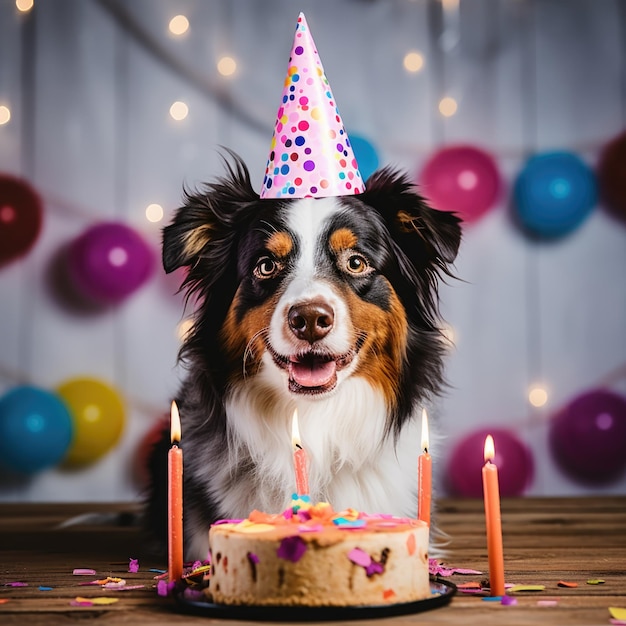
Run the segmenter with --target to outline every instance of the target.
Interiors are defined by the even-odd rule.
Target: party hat
[[[308,26],[304,14],[300,13],[298,20],[282,95],[260,197],[265,198],[293,198],[338,196],[358,194],[365,190],[356,160]]]

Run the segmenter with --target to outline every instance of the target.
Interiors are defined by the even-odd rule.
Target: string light
[[[3,105],[1,106],[0,107],[0,125],[4,125],[4,124],[8,123],[11,118],[11,112],[9,108]]]
[[[451,345],[455,345],[456,333],[454,327],[449,324],[445,323],[441,329],[441,332],[446,341]]]
[[[528,395],[528,399],[531,405],[538,408],[543,406],[547,403],[548,397],[547,391],[544,387],[537,385],[530,387]]]
[[[233,57],[225,56],[220,58],[217,64],[217,69],[220,74],[224,76],[228,76],[233,75],[237,68],[237,64]]]
[[[416,51],[411,51],[405,55],[403,63],[405,69],[410,72],[415,73],[420,71],[423,67],[424,63],[424,59],[422,54]]]
[[[182,15],[177,15],[170,20],[169,25],[169,31],[173,34],[179,36],[187,32],[189,28],[189,22],[186,16]]]
[[[26,12],[32,9],[32,8],[34,4],[34,0],[16,0],[15,4],[17,9],[22,12]]]
[[[177,336],[180,341],[183,342],[191,331],[194,323],[192,318],[186,318],[179,323],[177,329]]]
[[[188,115],[189,110],[187,105],[183,102],[179,101],[175,101],[171,106],[169,111],[171,116],[174,120],[180,121],[186,118]]]
[[[438,108],[441,114],[446,117],[452,117],[456,112],[458,107],[457,103],[455,99],[451,97],[445,97],[440,100]]]
[[[164,213],[163,207],[160,204],[152,203],[146,207],[145,212],[146,218],[149,222],[154,223],[158,223],[163,219]]]

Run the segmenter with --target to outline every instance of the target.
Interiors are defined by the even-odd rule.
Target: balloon
[[[12,389],[0,399],[0,460],[6,468],[20,473],[31,474],[54,466],[62,460],[72,440],[73,432],[72,420],[67,408],[57,396],[47,391],[31,386],[20,386]]]
[[[575,154],[564,152],[550,152],[535,155],[528,160],[515,182],[514,191],[515,210],[522,226],[532,233],[541,237],[550,238],[560,237],[576,229],[590,214],[597,200],[597,189],[594,175],[590,168]]]
[[[57,392],[67,405],[73,420],[75,436],[64,461],[67,466],[85,465],[94,462],[105,454],[117,443],[123,430],[125,419],[125,409],[122,399],[115,389],[100,381],[90,378],[75,378],[65,382],[58,387]]]
[[[70,244],[67,255],[68,271],[70,279],[78,291],[87,298],[99,304],[115,304],[126,298],[148,280],[152,273],[154,265],[153,253],[139,234],[129,227],[121,223],[107,222],[92,226]]]
[[[457,213],[466,223],[476,222],[497,202],[501,189],[501,178],[494,158],[485,151],[469,145],[459,145],[444,148],[435,153],[426,163],[419,177],[422,193],[432,202],[433,208]]]
[[[350,142],[363,180],[366,181],[369,177],[379,166],[379,158],[375,147],[366,139],[358,135],[350,135]]]
[[[163,440],[165,435],[169,447],[170,414],[168,413],[158,419],[142,437],[137,447],[133,460],[133,474],[139,485],[144,488],[148,488],[150,481],[149,460],[154,446]]]
[[[626,468],[626,398],[606,390],[599,389],[587,392],[577,397],[556,414],[551,423],[550,434],[550,445],[555,460],[560,467],[573,478],[590,483],[607,483],[619,477]]]
[[[42,207],[40,198],[30,185],[24,181],[14,177],[2,174],[0,178],[0,266],[13,260],[27,253],[38,238],[42,223]]]
[[[617,216],[626,219],[626,132],[617,137],[606,146],[601,155],[597,170],[601,196],[607,207],[611,211]]]
[[[482,468],[484,464],[484,446],[486,435],[492,434],[495,445],[495,456],[493,461],[498,466],[500,494],[505,497],[522,495],[532,482],[534,471],[534,463],[530,450],[511,431],[499,428],[483,428],[466,436],[455,447],[448,461],[447,468],[447,477],[450,488],[457,495],[464,497],[482,497]]]

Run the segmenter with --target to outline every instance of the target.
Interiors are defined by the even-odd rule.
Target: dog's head
[[[335,393],[347,378],[362,377],[383,394],[391,411],[401,418],[409,413],[416,401],[438,391],[442,382],[441,361],[445,343],[438,326],[438,283],[442,274],[448,274],[460,242],[460,223],[454,215],[429,208],[404,175],[390,169],[379,170],[367,182],[367,191],[360,195],[312,199],[261,200],[252,188],[246,166],[235,157],[227,166],[227,176],[193,193],[186,193],[186,201],[163,234],[163,263],[168,273],[182,266],[189,267],[184,287],[199,299],[195,323],[182,348],[182,356],[216,385],[233,385],[249,377],[261,377],[273,392],[312,399]]]

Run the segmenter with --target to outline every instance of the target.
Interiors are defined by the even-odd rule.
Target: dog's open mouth
[[[337,372],[349,365],[357,352],[353,350],[339,356],[311,351],[285,357],[276,353],[268,346],[276,364],[281,368],[287,370],[289,377],[289,388],[291,392],[312,395],[330,391],[337,385]]]

